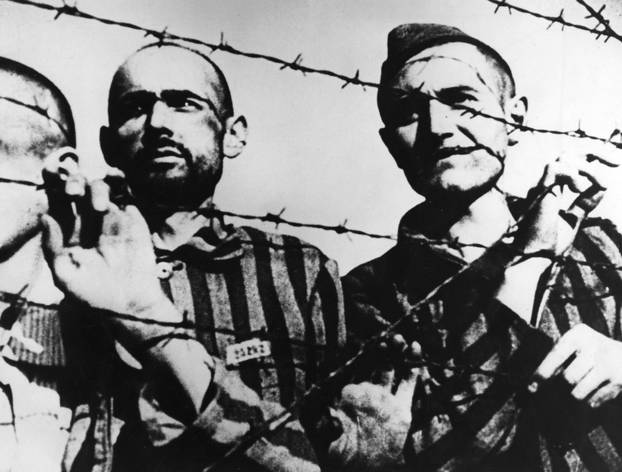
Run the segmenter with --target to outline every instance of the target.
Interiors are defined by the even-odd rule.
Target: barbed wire
[[[321,381],[313,385],[302,394],[297,400],[293,402],[280,414],[267,420],[262,424],[258,426],[228,450],[220,459],[205,470],[209,471],[218,468],[232,456],[243,452],[257,440],[269,434],[274,433],[294,418],[299,407],[315,395],[319,394],[328,389],[336,382],[347,377],[352,368],[383,340],[385,340],[397,330],[401,324],[415,316],[417,311],[455,281],[463,274],[472,268],[474,262],[465,265],[452,275],[437,285],[418,301],[409,307],[408,311],[376,335],[366,340],[355,354],[344,362]],[[182,322],[166,322],[161,320],[140,318],[130,315],[113,313],[107,315],[129,321],[148,324],[152,324],[175,329],[179,328],[196,330],[197,332],[210,330],[227,334],[239,334],[232,330],[225,330],[213,329]],[[482,369],[476,366],[439,364],[437,365],[451,370],[466,371],[473,374],[480,374],[494,376],[509,376],[507,372]],[[515,226],[521,223],[542,199],[546,195],[551,191],[551,187],[543,189],[533,200],[524,212],[500,239],[500,241],[515,231]],[[14,294],[0,293],[0,298],[11,299],[15,302],[22,300],[28,301]],[[424,359],[418,364],[422,367],[435,367],[434,362],[428,359]],[[281,222],[279,218],[270,216],[268,222]],[[553,286],[556,280],[550,280],[546,286]],[[235,216],[234,212],[222,212],[228,216]],[[285,339],[274,339],[280,343]],[[244,216],[255,218],[252,214]],[[566,257],[559,260],[570,260]],[[259,219],[266,220],[261,215]]]
[[[583,31],[593,35],[598,39],[603,38],[605,42],[612,38],[622,42],[622,37],[610,27],[609,22],[603,18],[602,13],[605,7],[604,5],[598,10],[596,10],[581,0],[576,1],[588,10],[589,14],[586,19],[592,18],[597,20],[598,24],[593,27],[580,23],[567,20],[564,16],[564,9],[561,9],[559,13],[555,15],[542,13],[511,3],[507,0],[485,0],[496,6],[494,10],[495,14],[505,9],[510,13],[516,12],[528,15],[549,22],[547,29],[549,29],[554,25],[560,25],[563,30],[568,27]]]
[[[218,43],[209,42],[193,37],[172,33],[166,27],[160,31],[130,22],[100,16],[83,11],[75,5],[69,5],[65,3],[59,6],[39,2],[32,0],[1,0],[10,3],[18,4],[55,12],[55,20],[64,15],[97,22],[105,25],[116,26],[140,32],[147,36],[155,37],[160,43],[164,44],[166,40],[177,41],[208,48],[213,52],[218,51],[247,58],[263,60],[280,66],[280,70],[288,69],[306,74],[317,74],[342,81],[342,89],[351,84],[363,87],[379,88],[378,83],[360,79],[358,69],[352,77],[331,70],[302,65],[302,53],[297,54],[294,60],[286,60],[273,55],[244,51],[229,44],[222,33]],[[513,122],[471,107],[460,105],[453,105],[466,115],[491,119],[506,125],[513,131],[588,139],[611,144],[622,149],[622,144],[612,141],[614,137],[620,136],[620,130],[614,128],[609,137],[589,133],[582,129],[579,123],[575,130],[562,130],[550,128],[529,126],[525,124]],[[510,4],[502,0],[487,0],[501,6],[524,12],[530,11]],[[438,97],[425,92],[420,88],[417,92],[431,100],[450,105]],[[537,17],[549,18],[544,14]],[[593,30],[587,27],[582,29]]]
[[[365,341],[357,352],[321,381],[314,384],[280,414],[265,421],[229,449],[220,459],[204,470],[209,471],[220,467],[232,456],[243,452],[257,440],[277,430],[295,417],[295,412],[305,401],[327,389],[335,382],[347,376],[350,369],[381,341],[392,335],[405,321],[413,318],[417,311],[474,266],[472,262],[463,266],[454,274],[435,286],[424,296],[411,306],[409,310],[379,333]],[[366,87],[377,87],[378,84],[361,80],[358,71],[351,77],[324,69],[318,69],[302,65],[302,54],[298,54],[293,61],[286,61],[274,56],[243,51],[228,44],[222,35],[218,44],[170,33],[166,30],[158,31],[127,22],[96,16],[69,5],[56,6],[29,0],[3,0],[8,2],[31,6],[56,12],[55,19],[65,15],[96,21],[105,24],[132,29],[157,38],[161,42],[170,39],[208,47],[213,51],[220,51],[249,58],[260,59],[279,65],[281,69],[290,69],[302,72],[319,74],[343,81],[342,88],[350,84]],[[379,239],[395,239],[395,237],[354,229],[346,226],[347,220],[338,225],[328,225],[316,223],[305,223],[281,217],[284,211],[262,215],[252,215],[211,209],[225,216],[264,222],[301,228],[311,228],[343,234],[352,234]],[[518,131],[557,135],[595,140],[621,147],[621,143],[613,143],[612,139],[620,135],[620,130],[614,129],[608,139],[587,133],[578,126],[576,130],[568,131],[531,127],[461,105],[451,105],[470,117],[481,117],[501,122]],[[532,12],[537,18],[549,19],[554,24],[576,27],[607,38],[614,37],[607,20],[602,17],[602,9],[590,13],[600,24],[593,28],[568,22],[563,17],[563,10],[556,18]],[[193,324],[155,320],[115,313],[110,315],[134,322],[160,325],[164,327],[203,330],[207,329]],[[477,366],[454,366],[458,369],[469,369],[475,372],[493,376],[510,374],[500,371],[488,371]],[[453,247],[478,247],[485,250],[489,248],[480,245],[459,243],[455,241],[440,239],[436,242]],[[500,7],[527,13],[526,9],[514,6],[503,0],[488,0]],[[535,199],[515,224],[518,224],[550,189],[545,189],[542,195]],[[9,182],[42,187],[38,183],[0,178],[0,182]],[[23,104],[51,120],[47,111]],[[419,90],[418,92],[430,99],[445,103],[439,98]],[[545,286],[553,286],[559,270],[554,270],[555,275]],[[433,366],[433,361],[421,361],[420,366]],[[6,294],[8,298],[21,299],[17,294]],[[511,236],[512,232],[508,230],[500,239]],[[569,260],[565,253],[561,261]],[[452,367],[442,364],[443,369]],[[416,237],[425,243],[424,238]],[[222,334],[233,334],[228,331]],[[598,263],[601,268],[604,263]]]
[[[8,102],[25,108],[39,115],[55,125],[63,134],[66,139],[70,139],[70,134],[66,127],[64,123],[55,118],[51,116],[48,109],[43,107],[38,104],[35,96],[33,96],[33,103],[28,103],[11,96],[6,96],[2,95],[4,96],[0,96],[0,100]]]
[[[118,20],[95,15],[81,10],[75,5],[64,4],[57,6],[31,0],[1,0],[7,2],[30,6],[54,12],[54,20],[59,19],[63,15],[75,17],[93,21],[112,26],[116,26],[137,31],[155,38],[161,42],[168,40],[182,41],[187,43],[209,48],[212,52],[220,51],[235,55],[253,59],[259,59],[279,65],[281,69],[290,69],[306,74],[318,74],[334,78],[343,82],[342,89],[350,84],[365,87],[377,87],[376,83],[360,80],[358,69],[352,77],[329,70],[310,67],[302,64],[302,53],[298,54],[293,60],[285,60],[275,56],[253,52],[244,51],[229,44],[222,33],[218,43],[209,42],[196,38],[172,33],[166,28],[159,30],[145,27],[131,22]]]
[[[200,212],[210,215],[210,214],[224,216],[233,217],[247,220],[273,223],[277,229],[282,224],[297,228],[301,228],[316,229],[326,231],[334,232],[339,235],[346,234],[356,235],[376,239],[397,240],[395,236],[391,235],[375,233],[353,228],[346,226],[348,221],[347,219],[338,225],[329,225],[317,223],[308,223],[286,219],[282,216],[286,209],[286,207],[276,213],[269,212],[264,215],[258,215],[244,214],[217,209],[207,209]]]
[[[606,43],[610,37],[622,42],[622,36],[613,29],[610,24],[610,20],[606,19],[603,14],[606,7],[604,4],[597,10],[590,5],[584,0],[575,0],[587,10],[588,14],[585,19],[594,19],[598,22],[597,27],[599,26],[603,28],[602,29],[603,34],[599,34],[596,39],[606,33],[605,38]]]

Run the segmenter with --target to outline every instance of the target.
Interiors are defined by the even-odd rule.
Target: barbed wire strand
[[[598,11],[594,10],[597,14],[592,13],[586,18],[593,18],[600,22],[594,27],[583,24],[570,21],[564,18],[564,8],[556,15],[550,15],[539,12],[511,3],[507,0],[485,0],[496,6],[494,12],[496,14],[506,8],[508,13],[517,12],[550,22],[546,29],[550,29],[554,25],[560,25],[563,31],[567,27],[583,31],[593,35],[598,39],[603,38],[605,42],[612,38],[622,42],[622,37],[610,27],[606,21],[601,22],[599,17],[604,7]],[[587,6],[580,0],[576,0],[585,7]],[[587,8],[593,10],[588,4]]]
[[[258,215],[244,214],[228,211],[216,209],[210,209],[205,211],[205,213],[217,214],[223,216],[233,217],[248,220],[266,222],[275,224],[276,229],[282,224],[298,228],[304,228],[315,229],[334,232],[338,234],[349,234],[367,237],[374,239],[381,239],[394,240],[397,238],[391,235],[374,233],[358,229],[351,228],[347,226],[347,219],[342,223],[338,225],[330,225],[315,223],[308,223],[290,220],[282,217],[285,207],[280,212],[276,213],[269,212],[264,215]]]
[[[293,418],[295,410],[309,397],[318,393],[346,372],[380,341],[387,338],[406,320],[411,318],[419,308],[429,301],[471,267],[471,262],[436,286],[411,307],[409,311],[388,326],[381,332],[367,340],[356,353],[321,381],[313,385],[297,400],[290,405],[280,414],[266,421],[227,451],[220,459],[204,470],[209,471],[220,466],[232,456],[245,450],[257,440],[271,432],[274,432]],[[302,54],[298,54],[293,61],[286,61],[274,56],[243,51],[230,46],[221,34],[220,43],[216,44],[171,33],[166,30],[158,31],[127,22],[100,17],[80,10],[74,5],[55,6],[28,0],[3,0],[9,2],[31,6],[56,12],[55,19],[63,15],[67,15],[140,31],[161,41],[169,39],[205,46],[212,49],[250,58],[261,59],[280,65],[282,69],[291,69],[306,73],[313,73],[331,77],[344,81],[342,87],[352,84],[377,88],[377,84],[360,80],[358,71],[351,77],[324,69],[318,69],[302,65]],[[621,146],[611,141],[614,136],[620,134],[619,130],[614,130],[609,138],[588,134],[579,127],[572,131],[566,131],[542,128],[534,128],[520,124],[508,122],[503,118],[495,116],[464,106],[455,106],[472,117],[478,116],[502,122],[519,131],[569,136],[575,138],[590,139]],[[230,212],[222,212],[228,216],[264,221],[272,223],[334,231],[339,234],[350,233],[371,237],[392,238],[386,235],[378,235],[348,228],[344,224],[334,226],[296,222],[282,218],[281,214],[268,213],[264,215],[241,215]],[[533,16],[550,20],[551,24],[559,23],[563,26],[572,26],[602,36],[613,37],[611,32],[604,27],[609,25],[592,12],[592,17],[598,20],[601,29],[571,23],[564,19],[563,11],[556,17],[549,17],[539,14]],[[496,12],[501,6],[526,13],[525,9],[511,5],[507,1],[497,0],[488,0],[497,5]],[[25,105],[44,116],[50,118],[45,110],[40,110],[35,106]],[[420,91],[430,99],[441,101],[438,98]],[[139,322],[149,322],[162,323],[155,320],[145,320],[141,318]],[[552,271],[552,275],[557,276],[558,271]],[[549,280],[547,286],[555,284]]]
[[[217,462],[204,470],[209,471],[216,469],[234,455],[243,452],[257,440],[264,436],[275,432],[295,417],[295,412],[303,402],[313,395],[320,393],[336,379],[341,377],[381,341],[387,338],[405,321],[413,317],[421,307],[454,281],[463,273],[471,268],[472,263],[464,266],[457,272],[436,286],[417,302],[411,306],[409,311],[379,333],[365,342],[356,353],[321,381],[312,386],[297,400],[291,404],[280,414],[264,422],[227,451]],[[140,323],[160,325],[164,327],[192,329],[198,332],[202,330],[206,331],[213,329],[182,322],[165,322],[160,320],[140,318],[125,314],[109,313],[109,316]],[[539,196],[534,199],[527,209],[505,233],[500,240],[510,235],[541,199],[551,191],[551,187],[543,189]],[[474,373],[478,373],[493,376],[509,374],[497,371],[488,371],[475,366],[458,365],[454,366],[447,365],[443,367],[455,370],[462,370],[467,369]],[[264,220],[271,222],[281,221],[273,215],[268,217],[248,215],[242,215],[248,218]],[[548,282],[545,286],[553,288],[560,270],[553,270]],[[560,263],[567,260],[573,260],[566,255],[573,242],[556,261]],[[23,298],[16,294],[9,294],[2,292],[3,298],[8,299],[12,297],[15,302]],[[420,366],[433,366],[434,362],[427,360],[421,362]],[[221,332],[225,334],[237,334],[226,330],[219,330],[215,327],[212,331]],[[582,219],[576,222],[574,235],[576,235]],[[228,216],[238,216],[232,212],[221,212]],[[588,265],[587,261],[576,261]],[[598,264],[599,268],[604,266],[603,262]],[[288,224],[286,219],[283,224]]]
[[[361,79],[359,69],[351,76],[329,70],[302,65],[302,53],[297,54],[294,60],[286,60],[273,55],[244,51],[229,44],[222,33],[219,43],[208,42],[197,38],[173,33],[166,28],[159,30],[143,26],[130,22],[100,16],[83,11],[75,5],[69,5],[65,3],[59,6],[39,2],[32,0],[2,0],[2,1],[41,9],[54,12],[56,20],[64,15],[97,22],[106,25],[120,27],[140,32],[144,35],[154,37],[162,44],[167,40],[178,41],[208,48],[212,51],[221,51],[233,55],[262,60],[278,65],[281,71],[288,69],[300,72],[304,75],[311,74],[316,74],[336,79],[342,82],[342,89],[351,84],[364,87],[378,88],[379,84]],[[455,106],[466,114],[491,119],[505,124],[513,130],[518,130],[524,132],[562,136],[594,140],[604,143],[609,143],[621,149],[622,144],[611,141],[614,137],[620,135],[620,130],[614,129],[608,138],[585,132],[580,125],[574,130],[562,130],[540,127],[534,127],[509,121],[503,117],[492,115],[467,106]],[[525,12],[529,11],[500,0],[488,0],[497,5]],[[418,92],[430,99],[447,104],[438,97],[419,90]],[[592,31],[595,29],[584,26],[583,29]],[[544,14],[537,17],[549,18]],[[573,25],[568,22],[567,26]]]
[[[36,102],[36,99],[33,95],[33,103],[28,103],[13,97],[7,96],[0,96],[0,100],[8,102],[25,108],[36,113],[52,123],[62,132],[65,138],[69,138],[69,133],[65,126],[62,122],[51,116],[48,109],[41,106]]]
[[[597,10],[585,1],[583,0],[575,0],[587,10],[588,14],[585,19],[595,19],[598,23],[597,28],[599,25],[602,29],[603,34],[599,34],[596,39],[606,33],[604,42],[606,42],[611,38],[613,38],[621,42],[622,42],[622,36],[613,29],[610,24],[610,20],[606,19],[603,14],[606,7],[604,4]]]

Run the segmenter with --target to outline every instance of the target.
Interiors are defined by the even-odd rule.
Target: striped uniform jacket
[[[573,326],[583,323],[613,339],[622,340],[620,313],[622,300],[622,277],[616,266],[622,266],[622,238],[610,221],[591,219],[584,222],[545,306],[538,327],[532,326],[495,299],[494,292],[503,277],[503,266],[513,257],[505,245],[497,244],[464,272],[465,262],[440,246],[423,243],[423,238],[407,239],[416,233],[417,206],[402,219],[397,245],[380,257],[354,269],[343,279],[347,323],[354,337],[366,338],[406,313],[434,287],[449,277],[455,276],[455,280],[415,312],[403,330],[404,336],[421,344],[425,365],[419,369],[412,407],[412,425],[404,451],[406,461],[417,471],[622,471],[622,399],[612,401],[597,410],[590,410],[572,399],[563,381],[551,381],[535,395],[527,394],[527,386],[534,371],[558,339]],[[540,280],[535,306],[542,295],[548,274]]]
[[[116,448],[115,470],[200,470],[217,460],[233,444],[300,398],[302,393],[329,373],[345,340],[345,326],[341,285],[336,264],[317,249],[292,236],[269,234],[250,227],[228,228],[228,237],[218,240],[210,227],[206,226],[198,231],[187,243],[171,252],[156,249],[160,280],[163,289],[193,329],[194,335],[216,359],[215,396],[196,421],[186,426],[168,416],[145,389],[142,395],[140,425],[121,435],[121,445]],[[236,456],[223,466],[223,470],[319,471],[314,452],[299,422],[293,420],[281,430],[258,441],[244,454]],[[269,342],[270,354],[236,364],[228,363],[227,358],[242,343],[252,339]],[[140,426],[147,426],[151,442],[160,447],[154,449],[144,446],[145,455],[137,454],[136,441],[132,439],[123,447],[123,438],[136,437]]]
[[[20,369],[37,384],[52,388],[60,394],[61,404],[73,408],[73,417],[63,463],[64,471],[79,472],[201,470],[216,461],[233,445],[267,421],[279,414],[332,368],[345,338],[343,300],[337,265],[314,247],[294,237],[267,233],[251,228],[226,227],[227,236],[220,241],[210,227],[204,227],[175,252],[157,251],[161,287],[183,315],[192,333],[216,359],[213,387],[206,397],[207,404],[196,420],[183,423],[177,419],[186,415],[170,415],[175,409],[161,403],[168,398],[158,383],[119,361],[112,338],[106,336],[106,330],[86,307],[70,303],[50,307],[29,303],[20,317],[25,335],[45,347],[42,353],[34,354],[18,343],[10,342]],[[298,420],[254,443],[248,450],[225,463],[222,470],[249,471],[318,472],[315,453]],[[270,354],[233,365],[226,363],[228,348],[250,339],[265,341],[270,344]]]

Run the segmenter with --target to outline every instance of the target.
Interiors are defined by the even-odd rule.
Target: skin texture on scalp
[[[48,79],[36,71],[24,65],[5,58],[0,58],[0,107],[0,175],[6,178],[37,182],[41,181],[41,173],[46,155],[62,146],[75,146],[75,129],[70,107],[66,99],[57,87]],[[47,199],[45,192],[17,184],[3,183],[0,186],[0,212],[4,222],[0,230],[0,262],[4,262],[37,233],[39,229],[39,216],[47,210]],[[49,118],[31,107],[37,107],[49,114]]]
[[[179,44],[168,42],[161,43],[153,43],[140,48],[119,67],[113,77],[109,91],[108,100],[108,118],[110,123],[114,122],[115,103],[121,90],[124,81],[123,72],[124,67],[131,61],[133,57],[144,51],[154,50],[156,51],[165,48],[169,48],[178,49],[194,55],[201,59],[205,62],[205,70],[206,74],[215,74],[216,79],[212,85],[216,90],[222,109],[222,116],[225,118],[233,115],[234,109],[230,89],[224,74],[217,64],[207,56],[196,50],[178,45]]]

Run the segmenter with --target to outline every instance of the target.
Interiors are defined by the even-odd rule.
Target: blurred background
[[[353,76],[358,69],[362,80],[377,82],[386,51],[386,33],[393,27],[404,22],[438,22],[454,25],[492,45],[507,59],[515,74],[520,92],[529,98],[528,126],[584,131],[606,137],[622,125],[622,41],[597,39],[594,35],[550,22],[501,7],[495,15],[495,5],[488,0],[230,0],[225,2],[208,0],[79,0],[73,5],[88,13],[216,43],[222,38],[237,49],[273,55],[289,61],[301,54],[303,64]],[[278,213],[285,207],[284,218],[306,222],[348,226],[376,233],[395,234],[400,216],[421,199],[410,188],[380,141],[375,89],[349,85],[333,78],[287,70],[268,62],[215,51],[212,57],[227,74],[237,111],[246,115],[250,126],[249,144],[241,157],[225,163],[225,172],[215,200],[223,210],[252,214]],[[76,116],[79,152],[93,176],[104,168],[98,143],[99,127],[106,122],[106,93],[114,70],[135,49],[154,40],[140,32],[64,15],[55,20],[55,13],[5,0],[0,0],[0,54],[34,67],[55,82],[68,97]],[[587,141],[524,132],[509,156],[502,187],[520,196],[537,181],[545,164],[565,150],[594,145]],[[338,261],[342,272],[383,253],[392,245],[391,241],[281,225],[277,230],[304,238]],[[598,23],[574,0],[509,1],[513,4],[547,15],[557,16],[563,8],[563,19],[593,27]],[[596,212],[622,224],[622,172]],[[587,0],[597,11],[603,4],[612,28],[622,32],[622,5],[617,1]],[[273,232],[274,224],[245,222]]]

